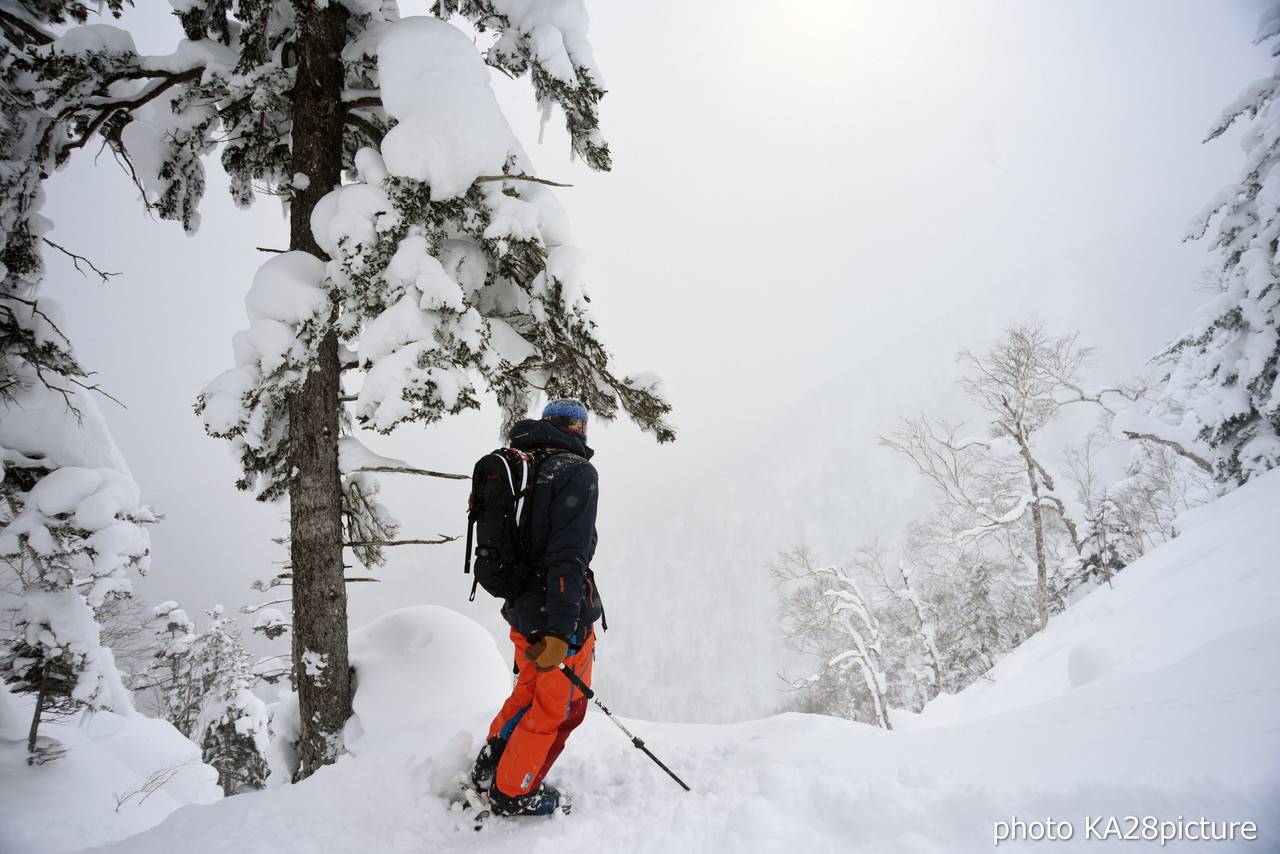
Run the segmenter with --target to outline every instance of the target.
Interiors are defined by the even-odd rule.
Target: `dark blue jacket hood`
[[[548,421],[538,420],[522,420],[515,423],[509,432],[509,439],[512,447],[526,451],[535,447],[547,447],[562,448],[589,460],[594,456],[594,450],[588,447],[584,437],[562,428]]]

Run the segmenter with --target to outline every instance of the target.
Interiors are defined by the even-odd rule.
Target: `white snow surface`
[[[26,766],[26,737],[33,705],[31,699],[0,690],[0,851],[11,854],[52,854],[121,839],[156,824],[181,806],[213,803],[222,796],[214,769],[200,762],[200,750],[166,722],[145,717],[128,708],[125,714],[99,712],[41,725],[41,737],[55,740],[70,750],[66,756],[40,766]],[[146,785],[152,775],[169,778],[152,792]]]
[[[17,750],[7,744],[0,795],[6,821],[23,821],[23,834],[5,834],[14,853],[65,851],[66,823],[74,815],[81,840],[111,842],[100,850],[133,854],[359,851],[380,852],[510,852],[592,850],[615,852],[964,852],[992,850],[999,822],[1071,830],[1069,841],[1003,841],[999,850],[1108,851],[1275,851],[1280,849],[1280,584],[1274,561],[1280,550],[1280,469],[1188,514],[1180,537],[1124,569],[1112,586],[1096,589],[965,692],[934,701],[918,716],[898,715],[893,732],[831,718],[793,714],[723,726],[619,719],[693,788],[686,794],[593,707],[549,778],[574,795],[574,813],[549,819],[497,821],[477,833],[451,795],[451,782],[469,763],[509,682],[508,660],[482,628],[448,609],[425,605],[396,611],[353,633],[352,656],[358,675],[356,714],[346,734],[351,753],[302,783],[176,811],[159,825],[120,842],[119,823],[139,819],[102,807],[110,785],[97,781],[108,759],[84,749],[53,765],[32,769],[14,763]],[[1225,842],[1123,840],[1117,834],[1149,827],[1196,835],[1201,822],[1253,822],[1257,839]],[[51,774],[68,788],[42,799],[27,794]],[[626,668],[609,658],[608,635],[601,641],[598,668]],[[671,655],[671,679],[680,679],[679,656]],[[142,748],[132,741],[121,748],[126,757]]]

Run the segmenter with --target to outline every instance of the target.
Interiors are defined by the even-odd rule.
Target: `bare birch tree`
[[[780,554],[769,570],[783,591],[780,601],[780,614],[787,642],[796,650],[815,657],[819,670],[811,676],[787,681],[794,690],[814,693],[823,697],[823,712],[891,729],[885,663],[878,619],[854,577],[839,566],[817,566],[809,549],[802,547]]]
[[[1083,549],[1077,524],[1081,513],[1074,498],[1061,493],[1047,456],[1037,447],[1039,436],[1074,399],[1067,384],[1076,381],[1093,351],[1078,344],[1076,335],[1050,337],[1040,321],[1011,326],[997,343],[983,355],[965,349],[958,360],[969,369],[959,384],[987,415],[986,436],[963,437],[957,427],[940,420],[904,419],[898,432],[881,443],[907,456],[935,485],[943,501],[954,505],[972,518],[972,526],[959,535],[976,541],[996,537],[1006,541],[1006,550],[1017,556],[1023,549],[1008,537],[1016,531],[1025,531],[1030,538],[1029,558],[1034,569],[1040,627],[1046,625],[1052,609],[1051,564],[1058,563],[1051,540],[1064,536],[1076,555]]]

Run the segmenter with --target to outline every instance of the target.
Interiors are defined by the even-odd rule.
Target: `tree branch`
[[[478,176],[473,183],[503,182],[506,181],[524,181],[542,184],[555,187],[566,188],[574,186],[570,184],[559,183],[529,175],[523,174],[517,174],[513,175]]]
[[[114,115],[121,110],[130,111],[150,102],[172,87],[184,82],[199,80],[204,71],[202,66],[178,73],[138,70],[125,73],[104,82],[104,88],[115,82],[132,79],[159,80],[158,84],[133,98],[80,104],[63,111],[46,131],[39,150],[47,154],[55,127],[77,113],[84,111],[96,111],[97,115],[91,120],[79,139],[67,143],[55,154],[55,160],[60,163],[65,159],[66,152],[83,147],[94,134]]]
[[[382,107],[382,100],[380,96],[372,95],[368,95],[343,101],[343,104],[346,108],[348,112],[363,108],[378,107]]]
[[[408,545],[433,545],[449,543],[458,540],[460,536],[453,536],[439,535],[441,539],[429,540],[423,540],[419,539],[411,540],[381,541],[363,541],[345,542],[344,546],[352,548],[363,548]]]
[[[1214,469],[1209,462],[1177,442],[1172,440],[1162,438],[1152,434],[1123,431],[1125,437],[1132,440],[1145,440],[1168,447],[1187,459],[1207,473],[1212,474]]]
[[[20,48],[26,45],[15,36],[25,37],[31,43],[39,45],[47,45],[52,43],[53,39],[49,34],[44,32],[34,25],[0,8],[0,27],[10,36],[10,40]]]
[[[61,252],[72,259],[73,264],[78,272],[85,276],[84,272],[80,267],[80,262],[84,262],[87,266],[105,282],[109,280],[109,277],[122,275],[118,272],[112,273],[105,272],[101,270],[89,260],[72,252],[60,245],[53,242],[46,237],[40,238],[49,246]]]
[[[465,480],[470,479],[470,475],[444,473],[407,467],[379,466],[357,468],[351,471],[359,472],[403,473],[449,479]]]
[[[376,126],[373,122],[353,111],[349,111],[346,118],[349,123],[359,128],[366,136],[371,143],[380,144],[384,136],[383,131]]]

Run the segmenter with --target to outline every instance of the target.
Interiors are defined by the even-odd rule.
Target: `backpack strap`
[[[473,548],[475,520],[469,512],[466,547],[466,555],[464,565],[464,574],[471,574],[471,557]],[[470,592],[469,601],[474,601],[479,581],[478,577],[473,576],[473,585]]]
[[[596,584],[594,571],[589,567],[585,571],[584,576],[588,583],[598,597],[598,585]],[[602,628],[606,633],[608,629],[607,618],[602,598],[601,597],[600,604],[601,615],[600,620]]]

